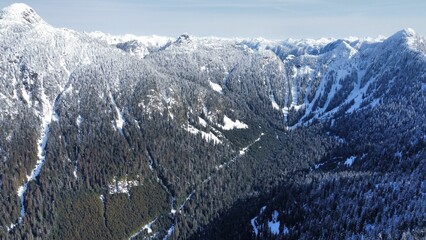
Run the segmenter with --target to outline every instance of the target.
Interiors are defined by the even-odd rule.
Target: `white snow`
[[[274,210],[273,214],[272,212],[272,221],[268,221],[268,226],[272,234],[277,235],[280,233],[279,229],[280,225],[280,221],[278,221],[279,212],[277,210]]]
[[[78,127],[80,127],[83,120],[84,119],[80,116],[82,115],[79,115],[76,120],[76,123]]]
[[[193,126],[189,124],[186,126],[181,127],[188,132],[195,135],[201,134],[201,136],[205,141],[209,142],[213,142],[214,144],[218,144],[222,143],[222,142],[216,135],[211,132],[207,133],[198,129]]]
[[[160,47],[166,44],[170,41],[173,40],[171,39],[173,38],[154,35],[148,36],[138,36],[130,34],[120,35],[122,36],[116,36],[105,33],[99,31],[95,31],[87,34],[92,37],[106,42],[111,45],[114,45],[118,43],[128,42],[134,40],[135,40],[145,45],[150,46],[155,46]]]
[[[77,175],[78,169],[78,160],[76,160],[74,166],[73,175],[76,180],[78,177],[78,173]]]
[[[211,82],[210,80],[209,83],[209,84],[212,89],[217,92],[222,94],[222,90],[223,90],[221,86],[219,84]]]
[[[76,157],[74,164],[73,177],[74,175],[75,179],[78,179],[78,173],[77,175],[78,169],[78,158]],[[77,120],[76,118],[76,123],[78,128],[78,132],[80,132],[80,128],[82,121],[83,123],[83,119],[80,114],[79,116],[78,114]]]
[[[172,235],[174,231],[175,227],[173,224],[167,232],[167,235],[162,239],[165,240],[169,239]]]
[[[253,230],[255,234],[255,236],[258,236],[259,228],[258,230],[257,224],[257,220],[258,216],[255,217],[251,219],[251,223]],[[260,209],[259,214],[260,216],[264,211],[266,208],[266,206],[264,206]]]
[[[255,218],[251,219],[251,223],[253,230],[255,234],[256,237],[258,235],[258,231],[259,231],[257,227],[257,221],[256,223],[257,217],[258,216],[254,217]]]
[[[118,109],[117,107],[116,109],[117,113],[116,126],[119,130],[122,130],[125,122],[122,114]]]
[[[171,199],[171,209],[170,213],[173,215],[175,215],[177,211],[176,212],[175,205],[176,200],[174,196],[172,196]]]
[[[357,157],[356,156],[352,156],[348,158],[347,158],[344,164],[348,167],[351,167],[354,162],[355,161]]]
[[[181,211],[189,200],[191,200],[191,199],[193,195],[194,193],[195,195],[196,190],[193,190],[186,198],[185,200],[181,205],[179,209],[179,211]]]
[[[3,9],[0,13],[0,18],[4,21],[26,24],[31,23],[29,24],[38,23],[44,23],[40,16],[37,15],[32,8],[23,3],[15,3]]]
[[[241,129],[247,129],[248,127],[248,125],[238,120],[233,121],[228,117],[225,114],[223,119],[224,125],[217,125],[224,130]]]
[[[148,155],[148,163],[150,171],[153,171],[154,170],[153,165],[154,162],[153,161],[150,155]]]
[[[272,95],[270,95],[270,98],[272,106],[275,110],[280,110],[280,108],[276,101],[275,100],[274,96]]]
[[[60,118],[57,112],[53,110],[52,117],[52,121],[59,122]]]
[[[147,231],[148,234],[151,234],[153,232],[152,227],[152,226],[157,220],[157,218],[155,219],[142,227],[139,231],[132,235],[129,239],[130,240],[134,238],[140,234],[145,231]]]
[[[111,103],[114,108],[116,112],[116,115],[115,126],[121,133],[123,128],[125,121],[122,113],[117,106],[117,105],[111,93],[110,91],[109,96],[111,100]]]
[[[324,166],[324,163],[319,163],[321,164],[315,164],[314,167],[315,170],[319,169],[323,164]]]
[[[6,228],[8,232],[12,231],[17,225],[12,223],[13,224],[9,224],[11,225],[6,227]]]
[[[112,194],[125,193],[129,195],[130,188],[134,186],[138,186],[139,184],[140,183],[136,180],[127,180],[127,176],[125,179],[117,180],[116,176],[115,178],[114,176],[113,182],[108,185],[109,193],[110,194]]]
[[[239,155],[241,156],[245,154],[249,149],[250,147],[259,141],[260,141],[262,136],[264,136],[264,133],[261,133],[259,137],[254,141],[247,146],[243,148],[239,151]]]
[[[129,42],[134,41],[138,44],[135,49],[131,49],[129,53],[138,57],[143,58],[150,54],[150,48],[154,48],[158,49],[164,46],[168,43],[172,41],[172,38],[154,35],[148,36],[137,36],[130,34],[119,36],[115,36],[101,32],[97,31],[97,32],[88,33],[88,35],[94,38],[104,42],[110,45],[116,45],[120,43],[125,43]]]
[[[242,149],[239,151],[240,156],[244,155],[247,151],[248,149],[248,147],[246,147]]]
[[[203,119],[199,117],[198,116],[198,121],[201,126],[206,127],[207,127],[207,122]]]

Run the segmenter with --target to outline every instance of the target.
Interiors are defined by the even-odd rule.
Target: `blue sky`
[[[141,0],[61,0],[28,0],[23,2],[31,6],[44,20],[57,27],[65,27],[81,31],[93,31],[98,30],[113,34],[121,34],[130,33],[138,35],[150,35],[177,36],[183,33],[199,36],[240,37],[262,37],[272,39],[299,38],[342,37],[354,36],[363,37],[368,36],[375,37],[379,35],[388,36],[401,29],[410,27],[423,36],[426,34],[426,1],[422,0],[286,0]],[[3,0],[0,3],[1,8],[9,5],[15,1]]]

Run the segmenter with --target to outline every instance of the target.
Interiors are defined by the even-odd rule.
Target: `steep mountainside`
[[[264,40],[198,38],[184,34],[177,38],[124,36],[116,37],[101,33],[83,33],[51,27],[26,4],[14,4],[0,11],[0,209],[0,239],[40,239],[164,239],[220,239],[281,238],[298,239],[423,237],[426,231],[425,203],[426,179],[423,173],[426,169],[426,41],[411,29],[403,30],[386,39],[336,39],[272,41]]]

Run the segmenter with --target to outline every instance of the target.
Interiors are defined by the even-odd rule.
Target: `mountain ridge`
[[[422,185],[423,177],[426,138],[424,95],[426,87],[425,39],[410,29],[400,31],[386,39],[351,39],[287,40],[283,41],[207,38],[183,35],[176,38],[124,36],[118,37],[100,33],[80,33],[72,30],[55,28],[46,23],[27,5],[15,4],[0,13],[0,69],[4,73],[0,78],[0,165],[0,207],[5,214],[0,220],[0,238],[57,238],[68,239],[168,237],[181,239],[196,238],[254,238],[259,237],[326,238],[312,222],[332,216],[321,209],[351,205],[351,216],[362,216],[323,222],[323,233],[332,234],[338,227],[348,237],[409,234],[412,229],[421,233],[422,211],[410,212],[406,209],[421,208],[422,190],[414,186]],[[357,204],[369,199],[368,185],[393,194],[374,194],[386,207]],[[397,217],[410,214],[417,216],[400,223],[393,223],[394,230],[385,229],[386,217],[391,211]],[[406,181],[413,181],[412,187],[403,189],[413,202],[403,201],[394,185],[402,186]],[[339,190],[356,199],[357,203],[346,202],[337,197]],[[366,227],[366,222],[377,225],[376,231]],[[401,207],[393,206],[394,197]],[[258,211],[267,204],[266,212]],[[304,222],[303,215],[311,217]]]

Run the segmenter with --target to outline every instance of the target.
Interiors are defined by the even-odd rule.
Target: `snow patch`
[[[34,168],[32,169],[31,174],[26,176],[26,179],[23,184],[18,189],[17,194],[20,200],[20,216],[18,220],[18,224],[21,224],[25,215],[25,201],[24,197],[26,190],[27,192],[28,183],[35,180],[38,175],[39,175],[44,164],[46,155],[45,150],[46,145],[48,140],[49,132],[49,126],[52,120],[53,116],[52,116],[54,111],[53,108],[44,92],[44,88],[41,88],[41,94],[42,112],[40,115],[42,122],[40,133],[40,137],[37,142],[37,155],[38,159]]]
[[[268,221],[268,228],[269,228],[271,233],[275,235],[278,235],[280,233],[279,229],[280,225],[280,221],[278,221],[279,212],[277,210],[274,210],[273,214],[272,212],[272,221]]]
[[[318,163],[320,164],[315,164],[314,167],[315,170],[319,169],[320,167],[324,165],[324,163]]]
[[[356,159],[356,156],[352,156],[348,158],[347,158],[344,164],[348,167],[351,167]]]
[[[228,117],[225,114],[223,119],[224,125],[217,125],[224,130],[241,129],[247,129],[248,127],[248,125],[238,120],[233,121]]]
[[[129,195],[130,188],[135,186],[139,186],[139,182],[136,180],[127,180],[127,176],[125,179],[119,180],[118,181],[116,177],[114,177],[113,182],[108,185],[109,193],[110,194],[112,194],[125,193]]]
[[[206,127],[207,127],[207,122],[203,119],[199,117],[198,116],[198,121],[201,126]]]
[[[201,134],[201,136],[205,141],[209,142],[213,142],[215,144],[219,144],[223,142],[217,137],[217,136],[210,132],[208,133],[205,132],[200,130],[189,124],[185,127],[184,125],[183,128],[183,129],[192,134],[196,135]]]
[[[258,216],[255,217],[251,219],[251,223],[253,230],[253,231],[255,234],[255,236],[258,236],[259,230],[257,226],[257,220]],[[264,206],[260,209],[259,214],[260,216],[264,211],[266,208],[266,206]]]
[[[157,217],[156,219],[143,226],[138,232],[132,235],[129,239],[130,240],[134,238],[139,235],[145,231],[147,231],[148,234],[151,234],[153,232],[152,227],[152,225],[157,221]]]
[[[57,112],[55,111],[53,111],[52,116],[52,121],[59,122],[60,118]]]
[[[219,84],[211,82],[210,80],[209,83],[209,84],[212,89],[217,92],[221,94],[222,94],[222,90],[223,90],[221,86]]]
[[[78,173],[77,175],[78,169],[78,162],[76,159],[74,166],[73,175],[76,180],[78,177]]]
[[[8,232],[9,232],[16,228],[17,225],[12,223],[13,224],[9,224],[11,225],[6,227],[6,228]]]
[[[80,127],[83,120],[84,119],[80,116],[82,115],[79,115],[76,120],[76,123],[78,127]]]
[[[261,138],[264,134],[265,133],[261,133],[261,135],[257,139],[247,146],[243,148],[239,151],[239,155],[241,156],[245,154],[249,149],[250,147],[256,143],[261,140]]]
[[[117,106],[115,101],[110,91],[109,96],[111,100],[111,103],[115,110],[117,115],[116,117],[115,124],[116,128],[121,132],[122,132],[123,127],[125,123],[125,121],[122,113]]]
[[[167,235],[162,239],[165,240],[169,239],[172,235],[174,231],[175,227],[173,224],[170,228],[169,230],[168,228]]]
[[[270,95],[270,98],[273,109],[278,110],[279,112],[280,108],[276,101],[275,100],[274,96],[272,95]]]

